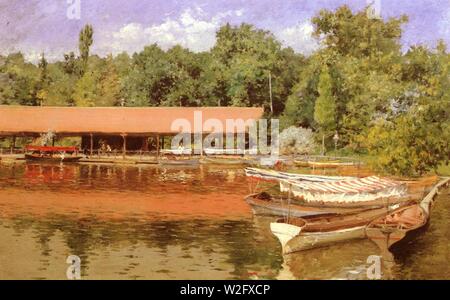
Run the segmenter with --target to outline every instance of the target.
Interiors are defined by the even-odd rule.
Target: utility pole
[[[271,71],[269,71],[269,85],[270,101],[270,110],[273,115],[273,105],[272,88],[272,82]]]

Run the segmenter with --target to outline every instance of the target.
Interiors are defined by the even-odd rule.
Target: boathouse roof
[[[181,127],[172,125],[175,120],[187,120],[192,127],[192,132],[198,132],[199,119],[203,126],[207,120],[215,119],[217,125],[217,120],[222,124],[225,134],[227,120],[259,120],[263,114],[263,108],[223,107],[122,107],[46,107],[18,106],[0,106],[0,135],[18,135],[37,134],[51,131],[58,134],[69,135],[98,134],[133,134],[137,135],[154,134],[175,134],[181,132]],[[197,116],[197,126],[194,126],[194,116]],[[203,128],[203,132],[209,132]],[[241,129],[234,132],[242,132]],[[201,119],[198,118],[201,114]]]

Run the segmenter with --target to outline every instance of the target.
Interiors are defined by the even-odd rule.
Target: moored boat
[[[83,157],[78,155],[78,151],[79,151],[77,147],[67,147],[45,146],[33,146],[29,145],[24,149],[28,152],[24,156],[25,160],[32,161],[52,162],[59,163],[63,163],[78,162]]]
[[[295,165],[299,167],[321,168],[331,168],[348,167],[357,166],[361,164],[360,162],[351,161],[331,160],[320,161],[308,160],[294,160]]]
[[[280,219],[276,222],[271,224],[271,229],[273,233],[279,239],[285,254],[294,252],[318,247],[338,242],[365,237],[365,227],[371,222],[376,219],[386,215],[390,211],[406,204],[398,204],[388,207],[373,209],[367,209],[356,213],[340,215],[316,216],[308,216],[301,218],[293,218],[289,217]]]
[[[200,164],[199,160],[197,159],[161,159],[157,162],[161,165],[166,166],[196,166]]]
[[[357,163],[352,162],[332,161],[326,161],[322,162],[318,161],[308,161],[308,165],[309,167],[320,168],[331,168],[346,167],[358,165]]]
[[[206,156],[201,159],[202,164],[203,163],[215,164],[232,165],[242,165],[251,164],[254,162],[251,160],[246,158],[240,157],[214,157]]]
[[[279,172],[279,171],[247,167],[245,171],[247,177],[263,181],[278,182],[282,180],[302,181],[319,182],[326,182],[347,180],[356,179],[355,177],[335,176],[314,175],[306,174],[300,174],[284,172]]]
[[[370,206],[359,208],[346,208],[332,207],[310,206],[304,204],[300,204],[295,201],[290,203],[285,199],[276,198],[265,192],[248,195],[245,199],[246,201],[251,207],[255,215],[277,216],[281,217],[285,216],[300,217],[311,216],[326,215],[349,214],[360,212],[369,209],[382,207],[379,205],[374,207]]]
[[[328,245],[334,243],[364,238],[365,236],[365,226],[360,226],[341,229],[333,231],[317,232],[302,232],[302,228],[301,224],[296,225],[285,223],[271,223],[271,230],[281,243],[283,254],[288,254],[300,251]]]
[[[186,155],[192,155],[193,151],[191,148],[185,148],[181,147],[178,149],[161,149],[160,152],[163,155],[181,155],[179,156]]]
[[[407,189],[405,184],[398,182],[380,178],[376,176],[339,181],[323,182],[302,182],[290,180],[280,180],[280,191],[290,193],[296,198],[302,200],[309,205],[314,206],[318,205],[322,206],[351,207],[371,206],[384,205],[387,199],[391,204],[397,202],[404,202]]]
[[[394,247],[399,246],[402,242],[410,240],[418,232],[428,224],[430,217],[430,210],[436,196],[437,196],[439,188],[449,185],[450,178],[446,178],[438,183],[423,199],[420,203],[406,207],[400,208],[386,215],[375,220],[368,225],[366,229],[366,236],[379,247],[384,257],[391,257],[390,252]]]

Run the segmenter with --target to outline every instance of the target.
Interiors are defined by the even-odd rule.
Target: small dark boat
[[[404,242],[410,240],[423,228],[425,228],[429,221],[431,207],[438,192],[439,188],[449,185],[450,178],[446,178],[437,184],[425,197],[419,204],[412,205],[398,209],[387,215],[379,218],[370,223],[366,229],[366,235],[371,240],[380,248],[384,257],[390,257],[392,256],[390,252],[394,247],[398,246]]]
[[[36,154],[25,154],[25,159],[30,161],[34,161],[53,162],[77,162],[83,157],[64,157],[52,156]]]
[[[159,164],[165,166],[196,166],[200,164],[200,161],[197,159],[162,159],[158,161]]]
[[[411,199],[405,199],[402,201],[394,201],[391,203],[388,201],[374,203],[370,203],[370,205],[357,207],[344,207],[311,205],[295,200],[291,201],[289,206],[287,199],[275,198],[263,191],[262,193],[252,194],[245,198],[246,202],[251,206],[255,215],[284,216],[300,217],[324,215],[350,214],[364,211],[369,209],[373,209],[385,207],[399,207],[398,203],[407,203],[411,201]]]
[[[321,168],[335,168],[346,167],[357,166],[361,164],[362,163],[350,161],[345,162],[340,160],[317,161],[310,160],[304,161],[306,160],[295,160],[294,163],[299,167]]]
[[[244,165],[251,164],[254,162],[251,160],[246,158],[240,157],[233,157],[229,156],[231,157],[204,157],[201,159],[201,163],[210,164],[232,165]]]
[[[79,151],[77,147],[66,147],[44,146],[30,146],[30,145],[25,148],[27,152],[24,157],[28,161],[40,161],[45,162],[64,163],[77,162],[83,157],[78,155],[78,151]]]

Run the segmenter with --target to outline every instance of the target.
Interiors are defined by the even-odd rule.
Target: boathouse
[[[219,122],[223,130],[223,134],[227,134],[227,120],[259,120],[263,114],[263,108],[223,107],[76,107],[42,107],[20,106],[0,106],[0,137],[10,137],[13,149],[16,137],[39,137],[43,134],[50,132],[54,133],[57,138],[68,137],[81,137],[81,149],[91,154],[98,149],[100,141],[106,141],[125,155],[128,151],[147,151],[151,148],[156,149],[158,156],[162,145],[164,145],[164,137],[171,137],[179,133],[183,129],[176,124],[192,123],[191,133],[196,134],[200,129],[203,136],[210,133],[211,125],[205,127],[206,122],[214,120],[213,125]],[[248,131],[247,127],[243,129],[235,128],[235,133],[242,131]]]

